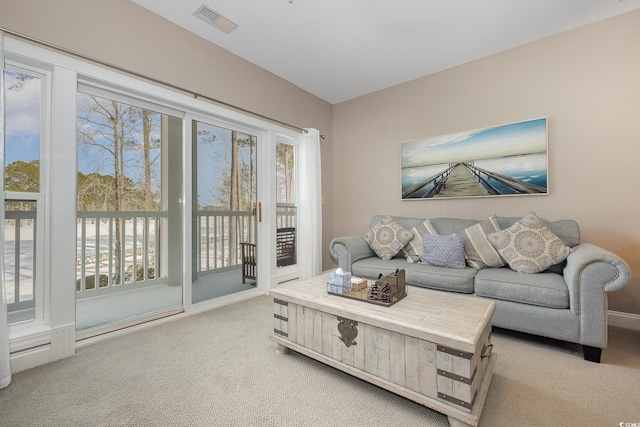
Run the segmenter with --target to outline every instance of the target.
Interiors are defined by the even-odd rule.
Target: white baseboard
[[[640,331],[640,315],[629,313],[608,310],[608,323],[610,326],[614,326],[633,330]]]
[[[71,356],[75,354],[75,324],[69,324],[55,327],[50,330],[24,338],[12,340],[11,346],[12,350],[10,358],[11,368],[12,373],[16,373]]]
[[[10,361],[12,375],[16,373],[39,366],[44,365],[51,362],[51,345],[46,345],[44,346],[30,349],[11,354]]]

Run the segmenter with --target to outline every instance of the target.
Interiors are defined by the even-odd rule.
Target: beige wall
[[[0,26],[187,88],[264,115],[302,127],[315,127],[328,137],[322,143],[324,203],[323,239],[325,268],[334,265],[327,251],[329,239],[335,235],[365,233],[370,216],[376,213],[423,216],[449,216],[479,218],[494,213],[517,216],[532,210],[549,219],[574,218],[581,224],[583,240],[596,243],[622,256],[632,266],[633,281],[625,290],[610,294],[610,309],[640,314],[640,228],[635,226],[640,210],[640,173],[636,165],[640,152],[640,56],[640,11],[626,14],[347,102],[332,106],[320,99],[141,8],[128,0],[0,0]],[[541,117],[549,118],[549,196],[415,201],[400,201],[400,143],[409,140]]]
[[[295,126],[317,128],[326,138],[322,143],[322,159],[331,159],[332,121],[332,105],[268,72],[190,33],[128,0],[21,0],[0,0],[0,27],[10,30],[158,79]],[[332,162],[325,160],[322,169],[324,195],[323,226],[324,259],[329,260],[328,243],[332,236]]]
[[[492,214],[520,216],[531,210],[550,220],[569,218],[577,220],[581,227],[582,240],[600,245],[624,258],[632,269],[632,282],[623,290],[610,294],[610,310],[640,314],[640,167],[640,10],[584,27],[334,106],[334,231],[336,235],[365,233],[370,216],[376,213],[425,217],[444,216],[479,218]],[[401,201],[400,142],[530,119],[548,117],[549,195],[445,200]]]

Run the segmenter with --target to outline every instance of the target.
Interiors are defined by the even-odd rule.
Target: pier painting
[[[402,198],[407,200],[441,198],[500,196],[509,195],[548,195],[547,152],[547,118],[541,118],[532,120],[401,143],[402,191]]]

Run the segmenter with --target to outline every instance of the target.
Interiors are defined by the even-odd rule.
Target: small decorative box
[[[329,273],[328,292],[330,293],[342,295],[349,293],[351,290],[351,272],[343,272],[340,268],[334,272]]]
[[[352,277],[351,280],[351,289],[354,291],[359,291],[367,288],[368,287],[368,283],[367,279],[356,277]]]

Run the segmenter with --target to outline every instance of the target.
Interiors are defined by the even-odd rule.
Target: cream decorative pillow
[[[510,268],[518,272],[531,274],[541,272],[553,265],[564,261],[573,250],[564,244],[561,239],[551,232],[535,213],[530,212],[508,229],[488,234],[488,239],[497,250]]]
[[[454,235],[465,238],[465,258],[468,265],[478,270],[490,267],[500,267],[504,266],[503,260],[498,252],[487,237],[487,234],[500,231],[498,220],[496,215],[492,215],[485,220],[469,227],[462,231],[454,233]]]
[[[395,256],[414,236],[412,232],[405,229],[396,222],[394,218],[390,216],[386,216],[375,226],[362,237],[369,245],[374,252],[383,260],[388,260]]]
[[[403,251],[406,258],[409,263],[419,263],[421,258],[424,253],[424,249],[423,236],[428,235],[439,235],[428,219],[426,219],[423,223],[412,228],[411,231],[413,234],[413,239],[404,246]]]

